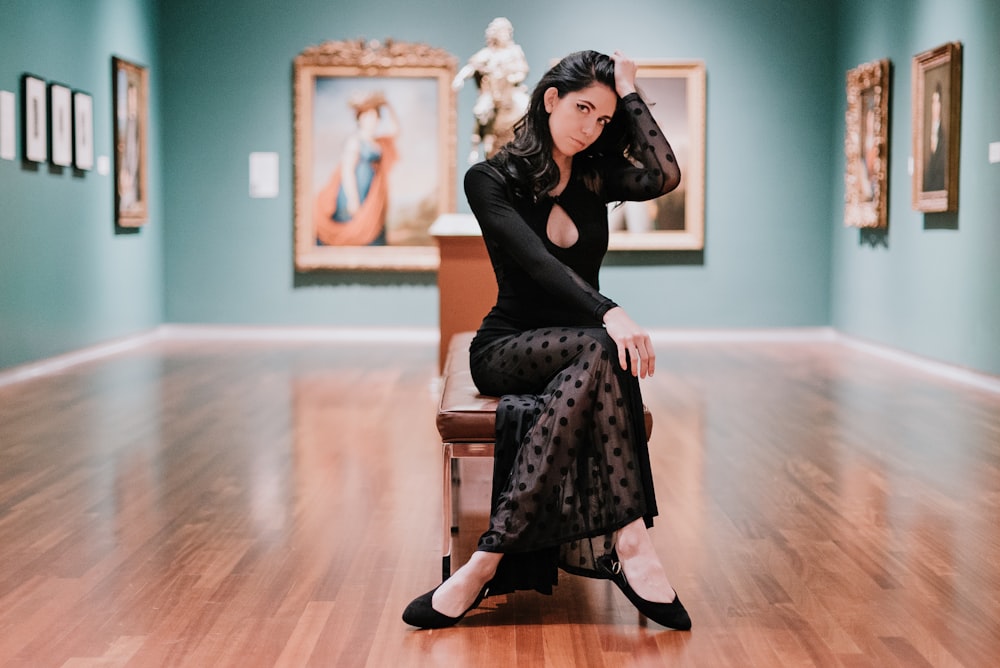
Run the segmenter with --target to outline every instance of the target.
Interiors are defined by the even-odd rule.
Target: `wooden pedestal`
[[[439,245],[440,253],[440,263],[438,272],[440,341],[439,346],[439,373],[442,369],[450,340],[454,333],[478,329],[483,318],[496,302],[497,290],[495,278],[477,222],[472,214],[444,214],[437,219],[430,230]]]

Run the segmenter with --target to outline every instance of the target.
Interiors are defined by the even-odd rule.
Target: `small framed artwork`
[[[887,58],[860,65],[847,73],[847,104],[845,146],[846,161],[845,182],[845,225],[850,227],[873,228],[885,228],[887,224],[888,187],[890,62]]]
[[[94,165],[93,110],[93,100],[92,95],[76,90],[73,94],[73,163],[75,168],[82,171],[91,170]]]
[[[147,222],[147,167],[148,69],[117,57],[113,57],[113,121],[115,204],[116,224],[122,227],[139,227]]]
[[[671,193],[648,202],[628,202],[609,208],[610,250],[702,250],[704,246],[705,151],[706,113],[706,70],[702,61],[676,62],[641,62],[637,64],[636,83],[653,116],[668,139],[676,155],[682,175],[680,186]]]
[[[389,40],[379,41],[331,41],[305,50],[294,59],[294,132],[295,268],[299,271],[334,269],[365,270],[437,270],[440,259],[430,227],[441,214],[455,211],[456,103],[451,83],[457,71],[457,59],[444,50],[426,45]]]
[[[961,99],[962,47],[960,42],[951,42],[914,56],[912,63],[912,90],[911,111],[913,119],[913,159],[912,206],[914,210],[926,212],[958,211]]]
[[[47,161],[48,157],[47,110],[47,89],[46,82],[42,79],[26,73],[22,78],[22,126],[24,159],[30,162],[41,163]]]
[[[49,83],[49,136],[51,163],[57,166],[64,167],[72,165],[72,93],[69,87],[56,83]]]

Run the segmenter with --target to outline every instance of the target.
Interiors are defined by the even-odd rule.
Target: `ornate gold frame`
[[[630,215],[625,206],[610,210],[613,225],[608,248],[612,250],[700,250],[704,249],[706,92],[706,69],[702,61],[670,62],[638,61],[637,84],[653,115],[675,150],[682,173],[681,184],[677,190],[650,203],[626,203],[626,207],[636,207],[640,230],[652,218],[653,228],[647,231],[616,231],[615,215]],[[679,211],[680,221],[668,221],[668,226],[661,225],[667,210]],[[656,212],[643,212],[642,206],[655,207]]]
[[[306,49],[294,59],[295,235],[294,263],[297,271],[332,269],[371,270],[436,270],[439,263],[438,249],[427,231],[438,215],[455,211],[456,104],[451,82],[457,71],[457,59],[444,50],[426,45],[389,40],[377,41],[354,40],[326,42]],[[339,131],[336,123],[314,117],[318,83],[324,80],[337,85],[340,78],[357,79],[359,84],[370,78],[385,78],[386,96],[391,99],[393,92],[419,87],[424,92],[429,84],[437,91],[431,108],[394,104],[400,128],[399,160],[393,174],[407,161],[406,169],[417,169],[434,182],[420,203],[418,226],[408,222],[411,238],[426,233],[425,239],[381,246],[324,246],[319,243],[313,218],[318,179],[325,179],[316,164],[323,160],[317,144],[323,122]],[[409,120],[410,137],[427,141],[426,128],[437,135],[431,138],[437,157],[420,150],[407,151],[403,143]],[[397,183],[390,180],[390,202]],[[323,150],[340,151],[339,147],[323,146]],[[391,221],[385,226],[388,234]]]
[[[112,61],[113,82],[114,138],[114,163],[115,223],[121,227],[138,227],[147,223],[148,199],[147,180],[148,162],[147,153],[148,115],[148,72],[147,68],[113,56]],[[125,197],[124,191],[133,191]]]
[[[918,54],[912,60],[912,94],[911,109],[913,121],[913,157],[912,206],[914,210],[925,212],[958,211],[961,102],[962,45],[958,42],[951,42]],[[943,182],[928,183],[931,165],[932,95],[940,83],[942,93],[940,123],[946,138],[944,154],[942,161]]]
[[[889,132],[890,60],[882,59],[857,66],[847,73],[847,102],[845,148],[846,159],[845,182],[845,225],[850,227],[871,228],[883,228],[887,227]]]

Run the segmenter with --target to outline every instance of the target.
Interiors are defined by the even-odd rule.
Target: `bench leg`
[[[443,447],[442,516],[443,541],[442,546],[442,582],[451,576],[452,531],[453,514],[452,497],[452,489],[453,449],[451,444],[445,443]]]
[[[452,534],[458,533],[458,528],[460,509],[460,504],[459,487],[461,482],[460,463],[460,458],[452,456],[451,461],[451,488],[452,492],[450,520],[450,530]]]

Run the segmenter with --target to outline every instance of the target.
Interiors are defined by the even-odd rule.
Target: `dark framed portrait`
[[[66,167],[72,165],[72,92],[69,87],[56,83],[49,83],[49,122],[48,131],[50,147],[50,159],[52,164],[61,167]]]
[[[93,106],[93,99],[90,94],[80,91],[74,91],[73,96],[73,164],[76,169],[84,171],[90,170],[94,167]]]
[[[926,212],[957,211],[958,205],[961,106],[961,65],[962,45],[956,41],[921,53],[913,58],[912,69],[913,160],[912,205],[915,210]]]
[[[428,229],[441,214],[455,211],[456,104],[451,84],[458,68],[455,56],[431,46],[387,40],[383,42],[357,40],[325,43],[302,52],[294,61],[295,268],[299,271],[330,269],[396,270],[437,270],[439,262],[438,249]]]
[[[46,81],[29,73],[22,76],[22,142],[24,159],[29,162],[42,163],[48,161],[48,101]]]
[[[846,164],[845,177],[845,225],[853,227],[882,228],[887,227],[888,182],[890,66],[888,58],[860,65],[847,73],[847,103],[845,149]]]
[[[113,88],[114,185],[116,225],[123,227],[139,227],[147,222],[147,176],[148,72],[147,68],[114,56],[112,60]]]

